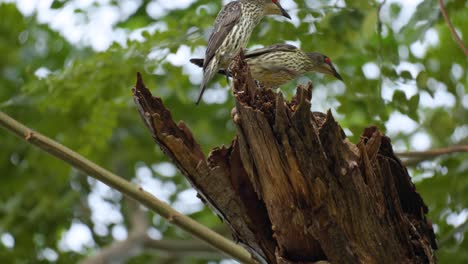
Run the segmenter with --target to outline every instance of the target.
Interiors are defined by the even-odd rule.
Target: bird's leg
[[[229,76],[230,76],[230,72],[227,70],[226,69],[226,74],[225,79],[226,77],[226,83],[227,81],[228,85],[230,85]]]
[[[254,79],[257,89],[261,89],[262,87],[261,86],[261,82],[255,79]]]
[[[232,76],[231,68],[232,64],[230,65],[227,67],[226,66],[225,72],[226,80],[229,84],[229,77],[233,77]]]

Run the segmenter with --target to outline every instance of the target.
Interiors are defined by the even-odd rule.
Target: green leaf
[[[410,72],[405,70],[406,71],[403,71],[399,74],[400,76],[401,77],[408,80],[412,80],[413,78]]]
[[[70,42],[55,27],[36,21],[41,14],[25,17],[13,3],[0,2],[0,108],[37,130],[84,154],[104,167],[114,170],[128,179],[134,179],[141,163],[149,165],[168,160],[156,146],[135,109],[130,90],[135,81],[135,72],[141,72],[148,86],[156,96],[160,96],[176,120],[184,120],[206,154],[215,146],[229,144],[236,133],[229,113],[235,104],[231,96],[222,104],[202,104],[195,108],[192,103],[198,91],[198,83],[191,83],[202,75],[201,69],[189,73],[187,65],[175,66],[168,62],[166,54],[154,59],[147,58],[152,51],[169,50],[175,53],[181,45],[187,45],[192,52],[203,52],[217,13],[224,1],[196,0],[185,6],[172,9],[168,1],[166,14],[155,21],[148,15],[149,0],[133,1],[135,12],[122,17],[113,29],[131,34],[155,22],[166,25],[168,29],[142,33],[144,42],[126,40],[125,46],[115,43],[102,52],[92,51],[86,38],[78,45]],[[399,24],[407,1],[401,1],[381,10],[381,17],[390,19],[382,25],[382,37],[376,33],[378,2],[358,0],[346,2],[346,7],[336,6],[326,2],[295,1],[299,19],[293,22],[271,16],[264,18],[252,33],[248,46],[267,45],[289,41],[297,42],[304,51],[324,53],[331,58],[346,81],[342,84],[321,74],[311,73],[280,88],[290,99],[297,83],[313,80],[312,111],[325,111],[330,108],[339,113],[335,117],[343,128],[353,133],[349,140],[357,142],[364,128],[375,124],[384,131],[389,116],[396,111],[418,122],[417,131],[428,133],[432,147],[446,147],[468,141],[465,132],[468,111],[462,102],[468,90],[468,62],[449,31],[435,0],[420,1],[416,11],[400,31],[393,31],[395,24]],[[61,162],[23,144],[15,137],[0,129],[0,172],[4,175],[0,189],[0,231],[12,234],[15,239],[15,250],[0,249],[1,263],[47,263],[39,259],[44,245],[58,253],[57,263],[76,263],[114,241],[111,234],[101,235],[95,234],[92,213],[88,203],[92,187],[87,179]],[[428,218],[438,227],[438,237],[442,237],[454,228],[446,222],[449,211],[458,212],[468,207],[468,154],[455,153],[430,159],[413,170],[415,177],[421,176],[416,188],[430,209]],[[63,234],[76,219],[90,227],[96,247],[83,252],[67,252],[57,246]],[[96,8],[110,7],[114,10],[126,11],[126,1],[92,1],[91,6],[76,8],[69,14],[84,17],[88,20],[66,30],[71,33],[91,22]],[[452,22],[465,42],[468,35],[468,19],[465,0],[444,1]],[[437,252],[440,263],[468,263],[466,251],[468,238],[461,241],[451,241]],[[434,97],[437,87],[434,83],[441,83],[456,98],[454,106],[443,104],[442,97],[430,99],[444,107],[427,106],[424,90]],[[374,61],[380,68],[382,79],[368,81],[362,71],[362,65]],[[423,57],[415,57],[409,47],[426,37],[438,40],[427,46]],[[165,238],[178,239],[182,234],[163,221],[153,224]],[[170,179],[154,174],[154,178],[173,183],[179,193],[190,185],[179,173]],[[219,221],[208,209],[192,215],[211,227],[219,226]],[[131,263],[163,262],[168,260],[158,255],[144,253],[127,261]],[[412,134],[402,133],[391,135],[392,141],[411,148]],[[402,62],[424,69],[416,76],[407,71],[397,74]],[[124,204],[113,200],[113,213],[129,218]],[[408,99],[403,91],[408,84],[417,86],[419,92]],[[461,67],[463,76],[455,81],[450,71],[455,63]],[[70,1],[51,1],[50,9],[64,9]],[[38,79],[34,72],[43,67],[51,72],[45,79]],[[191,258],[175,261],[186,263],[201,263],[217,261]],[[227,85],[224,77],[216,77],[209,85]],[[389,90],[395,91],[390,101],[383,101],[382,96]],[[115,223],[104,227],[111,230]],[[459,237],[467,237],[466,232]]]
[[[393,95],[393,97],[392,102],[397,105],[405,105],[407,101],[406,96],[404,92],[400,90],[396,90]]]
[[[419,94],[416,94],[410,98],[408,102],[409,109],[408,114],[408,116],[417,122],[419,122],[419,116],[418,112],[419,106],[420,97]]]
[[[63,8],[67,1],[63,0],[54,0],[51,5],[51,8],[54,9],[59,9]]]
[[[391,3],[390,6],[390,15],[392,19],[397,19],[400,14],[402,7],[400,3]]]

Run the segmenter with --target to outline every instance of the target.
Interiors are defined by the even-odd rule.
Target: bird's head
[[[289,15],[281,5],[280,2],[280,0],[261,0],[265,6],[265,10],[267,15],[280,15],[285,17],[289,19],[291,19],[290,15]]]
[[[337,71],[333,65],[330,58],[323,54],[316,52],[310,52],[312,53],[307,53],[307,55],[311,61],[311,71],[314,71],[322,73],[333,76],[340,80],[343,80],[341,76]]]

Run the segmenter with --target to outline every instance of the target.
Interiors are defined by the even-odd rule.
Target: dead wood
[[[140,75],[133,91],[138,110],[158,145],[187,178],[198,192],[200,197],[230,228],[235,239],[250,251],[257,260],[264,263],[313,263],[319,261],[327,261],[333,263],[435,263],[436,242],[431,223],[426,219],[427,207],[415,189],[406,169],[393,152],[390,140],[375,127],[366,128],[357,145],[350,143],[329,110],[327,114],[310,112],[311,84],[298,87],[295,97],[288,103],[281,94],[268,89],[259,89],[250,76],[247,66],[239,55],[232,69],[233,79],[233,91],[237,104],[231,115],[237,128],[237,136],[229,147],[214,148],[207,159],[184,122],[175,123],[159,97],[153,97],[144,85]]]

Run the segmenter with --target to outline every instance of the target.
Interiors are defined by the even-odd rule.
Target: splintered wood
[[[253,257],[262,263],[312,263],[318,261],[327,261],[333,263],[436,263],[434,251],[437,247],[431,223],[426,219],[427,207],[415,189],[406,169],[393,152],[390,140],[373,126],[366,129],[357,145],[350,143],[330,112],[324,114],[310,111],[311,103],[312,85],[300,86],[291,102],[286,102],[281,93],[258,88],[250,76],[246,63],[238,55],[231,69],[233,76],[233,93],[237,104],[231,115],[237,128],[237,136],[228,147],[214,148],[207,159],[189,129],[183,122],[176,124],[160,99],[152,96],[143,83],[140,75],[133,91],[136,104],[141,115],[157,144],[186,177],[198,192],[200,197],[230,228],[235,239],[251,252]]]

